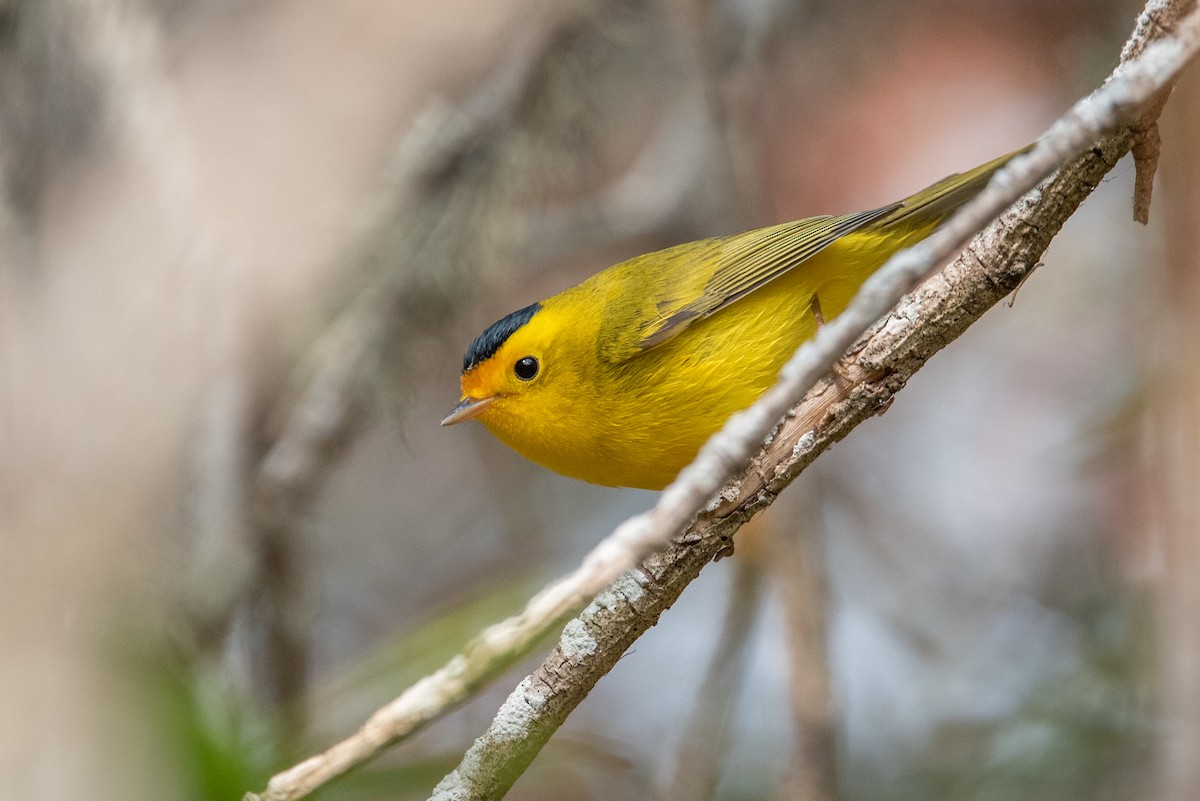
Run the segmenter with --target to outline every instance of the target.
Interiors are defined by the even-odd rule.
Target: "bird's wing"
[[[635,351],[646,351],[673,338],[693,323],[717,312],[794,268],[839,238],[883,217],[900,207],[898,203],[874,210],[836,217],[816,217],[714,240],[710,256],[715,262],[715,268],[699,293],[691,292],[689,297],[681,298],[675,292],[659,292],[654,313],[638,331]]]
[[[604,296],[607,319],[602,331],[601,357],[617,363],[638,356],[675,337],[692,323],[706,318],[800,265],[839,238],[868,226],[914,225],[918,227],[933,226],[980,191],[998,168],[1027,147],[960,174],[954,174],[903,200],[878,209],[848,215],[815,217],[726,237],[699,241],[644,256],[614,267],[606,282],[614,292]]]

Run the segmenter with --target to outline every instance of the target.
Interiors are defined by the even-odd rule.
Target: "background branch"
[[[794,757],[790,762],[777,798],[793,801],[832,801],[837,798],[837,747],[828,638],[829,588],[823,526],[817,523],[794,530],[785,530],[767,518],[764,546],[771,575],[781,596],[789,657],[789,695],[795,740]]]
[[[1174,101],[1167,106],[1161,123],[1167,139],[1162,185],[1165,238],[1165,271],[1154,302],[1168,313],[1155,328],[1154,376],[1145,435],[1154,444],[1144,454],[1141,479],[1149,498],[1141,512],[1163,549],[1164,573],[1159,591],[1158,632],[1161,642],[1156,667],[1161,670],[1162,768],[1161,798],[1165,801],[1183,801],[1200,797],[1200,764],[1195,757],[1200,747],[1200,677],[1194,657],[1200,652],[1200,518],[1200,499],[1194,489],[1200,485],[1200,338],[1200,272],[1197,268],[1200,237],[1195,221],[1200,218],[1200,156],[1188,143],[1200,130],[1200,76],[1193,70],[1180,81]]]
[[[751,636],[761,599],[762,567],[756,559],[742,558],[734,566],[734,576],[721,629],[721,637],[698,689],[692,712],[684,724],[682,739],[677,751],[671,782],[659,796],[662,801],[703,801],[714,798],[728,758],[734,714],[745,668],[745,652]]]

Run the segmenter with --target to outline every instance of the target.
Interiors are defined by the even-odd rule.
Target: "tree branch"
[[[1079,103],[1028,152],[998,173],[989,186],[924,243],[895,257],[866,283],[847,310],[817,333],[783,369],[779,383],[749,409],[734,416],[666,490],[652,510],[627,520],[591,551],[577,570],[539,592],[519,615],[485,630],[437,672],[419,681],[378,712],[354,735],[271,779],[265,791],[247,800],[284,801],[300,798],[444,714],[525,653],[540,638],[594,599],[578,618],[569,622],[555,651],[508,698],[488,730],[436,790],[435,799],[502,797],[567,714],[727,543],[740,525],[779,493],[814,458],[864,420],[887,409],[893,395],[925,361],[1024,280],[1062,224],[1132,144],[1128,127],[1100,139],[1103,133],[1128,124],[1150,99],[1169,85],[1200,47],[1200,19],[1193,13],[1170,38],[1149,47],[1138,59],[1122,65],[1103,87]],[[856,347],[844,380],[822,380],[843,353],[929,271],[963,247],[968,239],[1041,179],[1071,161],[1050,184],[1025,198],[973,242],[967,252],[908,298],[870,337]],[[738,480],[714,497],[735,471],[743,467],[786,412],[786,418]]]
[[[886,410],[894,395],[926,360],[1021,283],[1066,219],[1132,145],[1133,133],[1125,128],[1108,136],[1065,168],[1048,185],[1026,197],[972,242],[966,253],[914,293],[866,341],[855,347],[845,379],[822,381],[787,418],[741,478],[723,492],[720,504],[706,510],[683,536],[613,586],[567,626],[561,642],[536,671],[521,682],[456,769],[433,791],[433,800],[501,798],[564,719],[642,633],[656,621],[750,515],[767,505],[810,461],[864,420]],[[1132,120],[1144,104],[1171,83],[1200,46],[1200,17],[1193,14],[1180,26],[1173,38],[1147,48],[1139,59],[1121,67],[1107,83],[1054,126],[1027,157],[1015,161],[981,195],[925,243],[896,257],[869,282],[848,311],[804,347],[784,370],[779,384],[748,412],[731,421],[666,493],[653,513],[670,507],[671,494],[702,493],[758,431],[761,418],[773,414],[771,394],[787,400],[795,386],[807,386],[812,372],[836,359],[838,335],[850,336],[899,287],[961,244],[961,236],[985,223],[1016,194],[1109,129]],[[671,517],[659,518],[659,533],[670,530]],[[840,321],[843,331],[826,335]],[[738,431],[747,431],[745,437],[731,443]]]

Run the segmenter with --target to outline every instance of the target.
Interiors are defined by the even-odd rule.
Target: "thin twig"
[[[786,422],[741,480],[723,494],[724,504],[708,504],[717,491],[749,458],[778,421],[866,330],[936,265],[961,248],[967,239],[1028,189],[1134,115],[1151,96],[1174,79],[1200,46],[1200,20],[1193,14],[1169,40],[1149,47],[1140,59],[1122,66],[1107,84],[1080,103],[1042,138],[1034,149],[999,172],[987,189],[923,244],[896,256],[867,283],[848,309],[803,346],[782,372],[780,382],[751,408],[734,416],[662,495],[654,508],[625,522],[588,554],[577,570],[538,593],[520,614],[485,630],[458,655],[376,713],[358,732],[327,750],[273,777],[264,792],[246,798],[279,801],[301,798],[334,777],[370,759],[458,704],[594,597],[586,612],[568,625],[558,646],[539,670],[523,681],[502,707],[488,733],[438,789],[436,798],[496,798],[503,794],[569,712],[629,646],[667,608],[749,515],[764,505],[813,458],[863,420],[881,410],[929,355],[952,339],[1015,286],[1067,218],[1131,144],[1128,130],[1107,137],[978,240],[966,254],[916,293],[860,350],[860,363],[847,373],[854,381],[824,382]],[[710,507],[679,542],[672,541],[705,506]]]
[[[1133,215],[1135,220],[1143,224],[1148,223],[1154,178],[1161,150],[1161,139],[1158,127],[1158,118],[1171,90],[1169,84],[1145,108],[1141,117],[1131,123],[1134,136],[1132,151],[1135,167],[1135,183],[1133,201]],[[1122,50],[1122,61],[1128,61],[1141,54],[1147,45],[1163,32],[1172,30],[1195,6],[1194,0],[1149,0],[1139,18],[1133,35]]]

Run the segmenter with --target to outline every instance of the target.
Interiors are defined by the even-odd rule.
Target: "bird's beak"
[[[495,395],[481,398],[463,398],[440,423],[441,426],[451,426],[475,418],[495,400]]]

